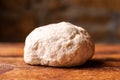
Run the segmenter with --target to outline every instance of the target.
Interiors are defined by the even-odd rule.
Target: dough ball
[[[29,64],[34,65],[43,65],[47,66],[64,67],[68,67],[80,65],[84,63],[93,56],[94,52],[94,44],[91,38],[91,37],[86,30],[82,28],[67,22],[60,22],[60,23],[45,25],[47,26],[42,26],[35,29],[28,35],[25,42],[24,53],[24,61]]]

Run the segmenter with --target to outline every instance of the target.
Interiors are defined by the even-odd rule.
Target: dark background
[[[81,26],[87,30],[92,36],[93,38],[96,43],[119,43],[120,41],[120,0],[0,0],[0,42],[24,42],[25,39],[28,34],[29,33],[35,28],[40,26],[48,24],[53,23],[64,21],[67,21],[79,26]]]

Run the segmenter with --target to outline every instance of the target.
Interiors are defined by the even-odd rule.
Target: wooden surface
[[[0,43],[0,80],[120,80],[120,45],[116,45],[102,44],[96,44],[96,47],[95,54],[92,59],[88,61],[88,62],[81,66],[74,67],[68,68],[57,68],[53,67],[37,66],[33,66],[25,64],[23,60],[23,48],[24,44],[20,43]]]

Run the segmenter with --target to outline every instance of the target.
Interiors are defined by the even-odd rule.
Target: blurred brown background
[[[0,42],[23,42],[28,34],[29,33],[36,27],[37,27],[48,24],[53,23],[64,21],[67,21],[80,26],[84,27],[93,37],[95,42],[115,43],[119,43],[120,41],[120,0],[0,0]]]

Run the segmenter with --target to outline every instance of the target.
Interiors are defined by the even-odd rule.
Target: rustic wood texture
[[[57,68],[53,67],[39,66],[33,66],[25,64],[23,60],[23,48],[24,44],[22,43],[0,43],[0,80],[120,80],[120,45],[101,44],[96,44],[95,54],[92,59],[88,61],[88,62],[81,66],[66,68]]]

